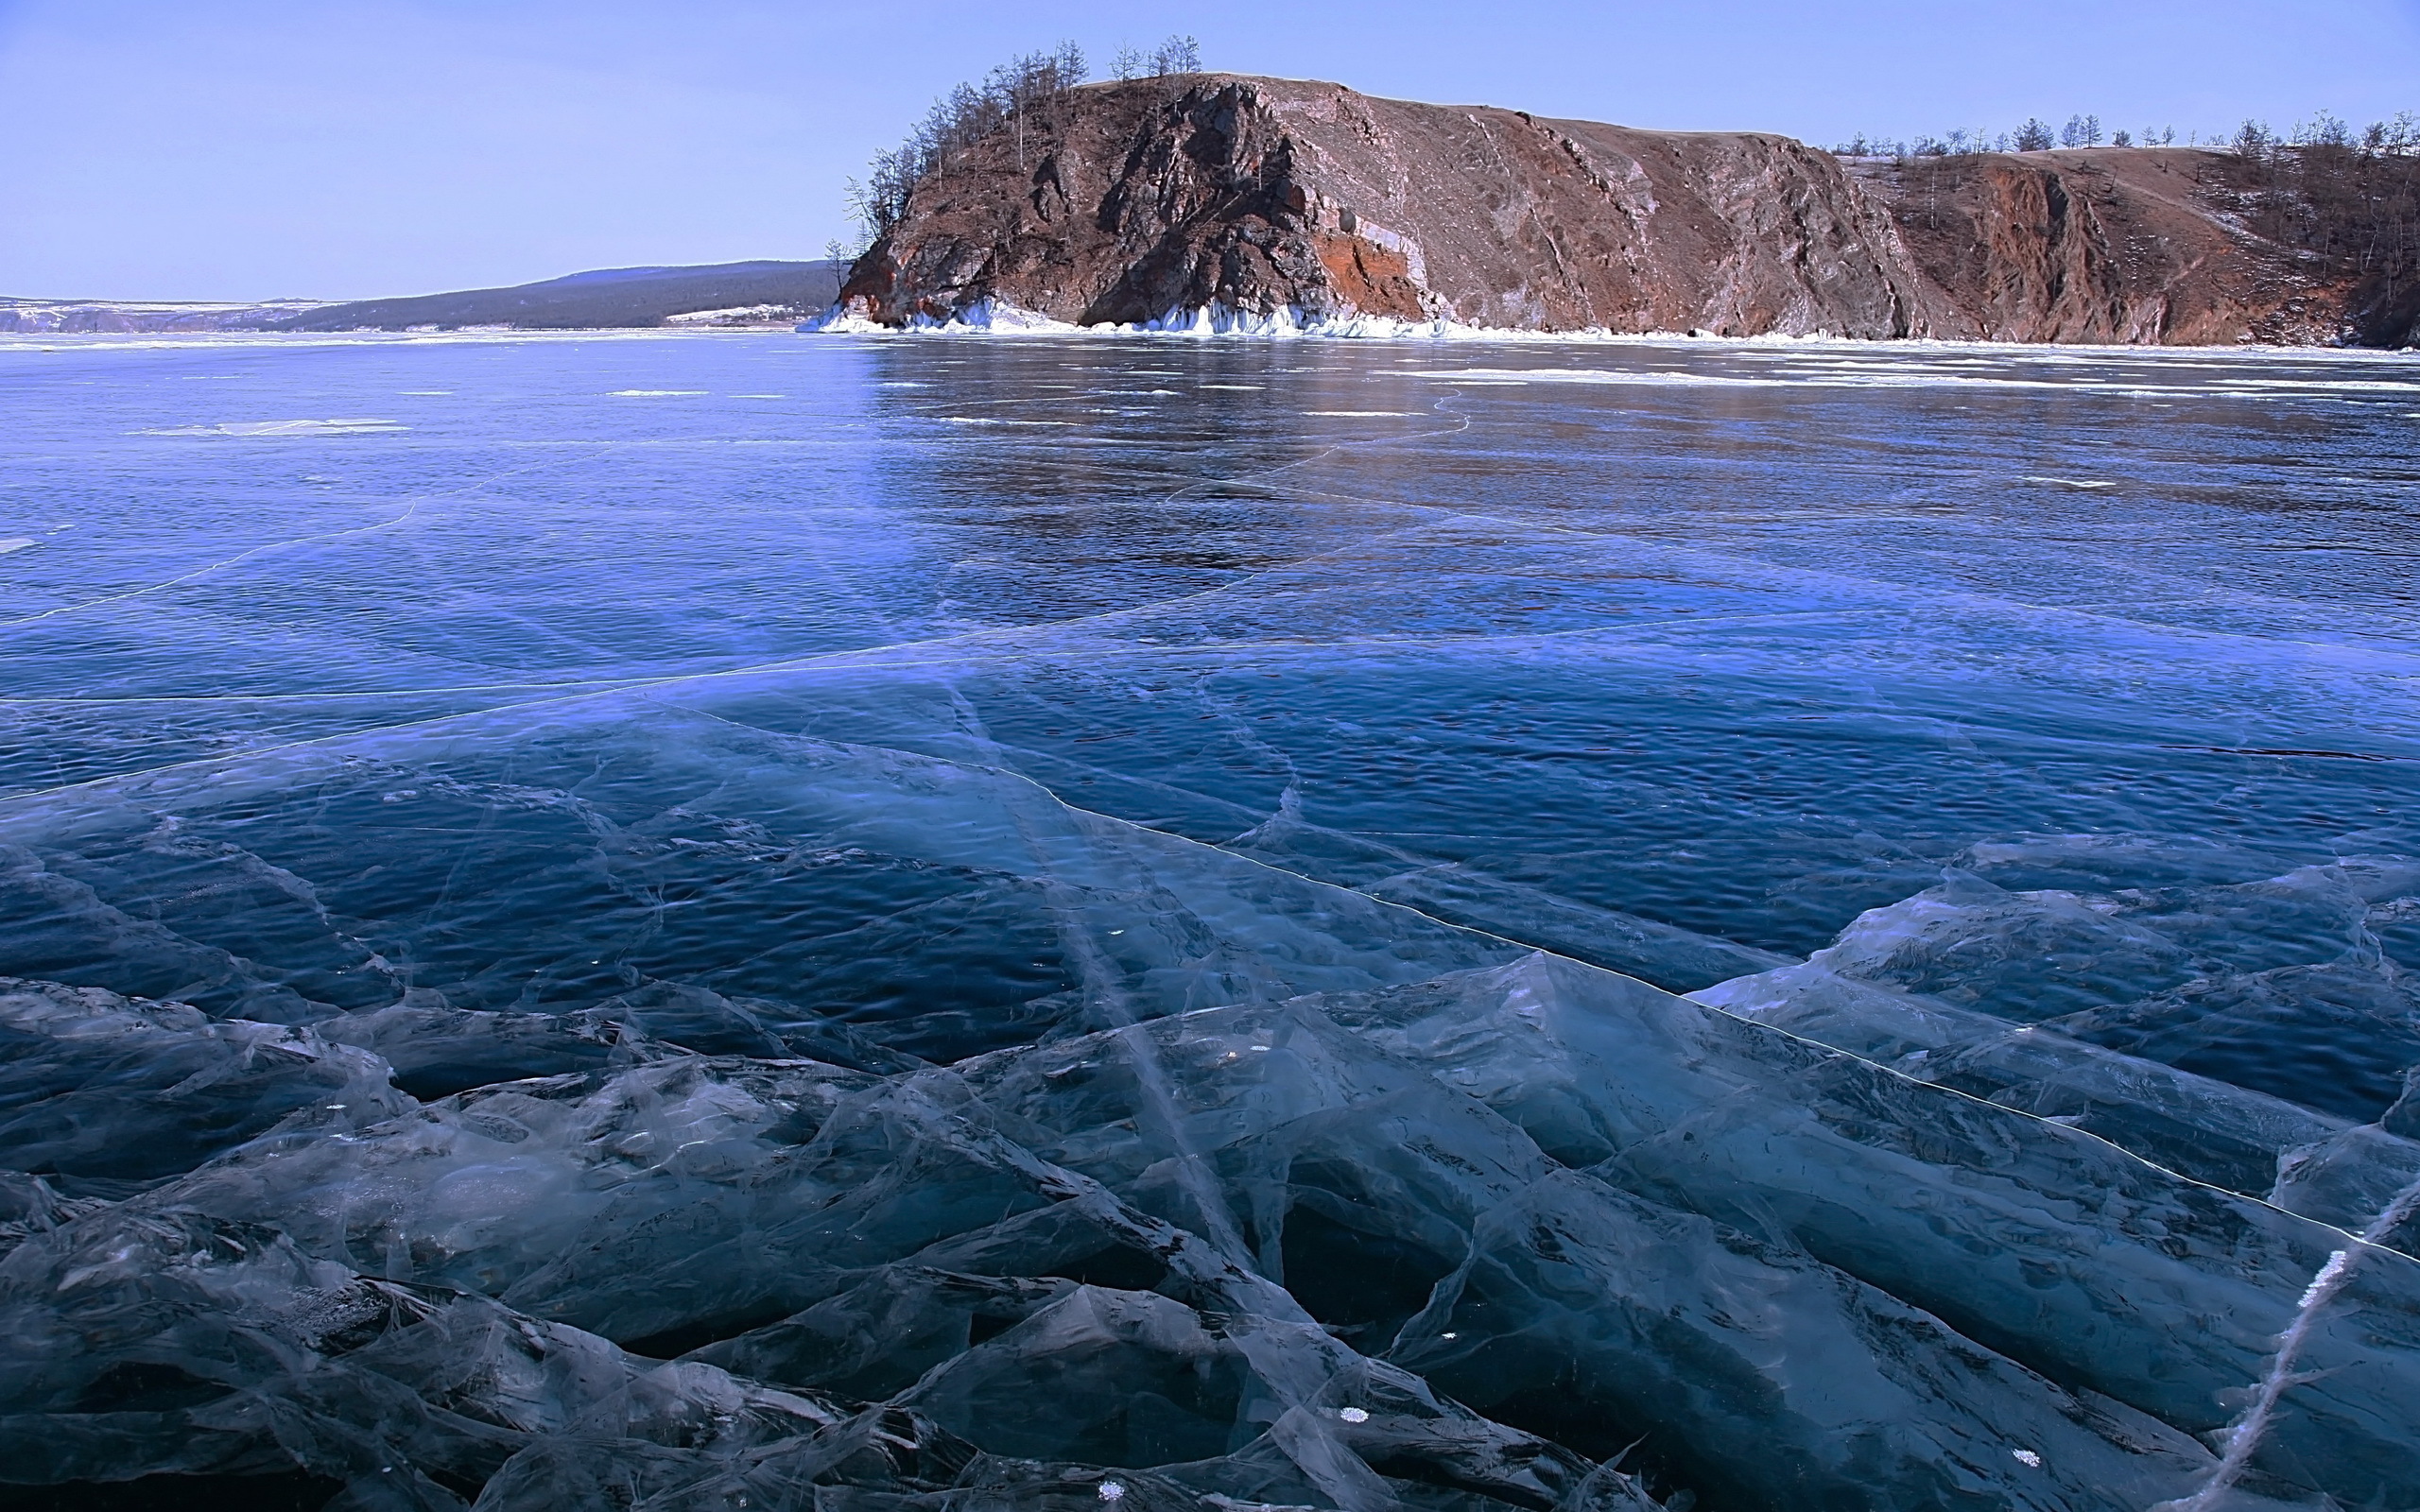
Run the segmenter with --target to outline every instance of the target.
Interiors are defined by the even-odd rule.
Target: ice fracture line
[[[2227,1431],[2224,1452],[2204,1486],[2190,1497],[2159,1504],[2152,1512],[2218,1512],[2223,1498],[2248,1466],[2274,1417],[2279,1399],[2303,1380],[2292,1369],[2317,1317],[2348,1284],[2361,1253],[2380,1242],[2420,1207],[2420,1180],[2415,1180],[2396,1196],[2358,1237],[2357,1245],[2334,1251],[2301,1297],[2294,1317],[2279,1338],[2279,1345],[2249,1407]]]

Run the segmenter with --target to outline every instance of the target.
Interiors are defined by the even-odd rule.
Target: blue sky
[[[527,281],[589,267],[814,255],[843,228],[839,182],[951,84],[1009,54],[1072,38],[1103,61],[1120,43],[1194,33],[1211,68],[1337,79],[1372,93],[1673,129],[1768,129],[1827,144],[1860,130],[1899,136],[2095,112],[2111,124],[2218,132],[2253,114],[2283,127],[2324,108],[2357,122],[2420,106],[2420,0],[2066,0],[1677,5],[1222,0],[1222,4],[826,4],[809,0],[0,0],[0,294],[180,299],[372,296]]]

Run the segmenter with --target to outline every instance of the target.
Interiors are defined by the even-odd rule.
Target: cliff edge
[[[2257,237],[2227,210],[2229,159],[2194,148],[2112,148],[1917,160],[1907,164],[1846,161],[1777,134],[1655,132],[1480,107],[1443,107],[1371,97],[1334,84],[1219,74],[1081,86],[955,152],[908,195],[903,216],[850,268],[837,309],[888,326],[953,319],[988,300],[1077,325],[1186,319],[1204,310],[1311,321],[1364,317],[1536,331],[1654,331],[2118,343],[2409,341],[2409,316],[2386,330],[2349,284],[2310,273],[2293,251]]]

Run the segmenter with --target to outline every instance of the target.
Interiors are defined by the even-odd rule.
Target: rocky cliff
[[[2350,289],[2304,272],[2292,252],[2258,239],[2226,212],[2228,158],[2189,148],[2102,149],[1924,160],[1908,165],[1845,161],[1775,134],[1653,132],[1488,108],[1442,107],[1374,98],[1329,83],[1201,75],[1081,87],[958,152],[914,189],[903,218],[854,266],[840,297],[843,313],[888,325],[950,318],[988,300],[1075,324],[1145,322],[1206,310],[1311,320],[1362,316],[1519,329],[2178,343],[2409,338],[2409,332],[2378,332]]]

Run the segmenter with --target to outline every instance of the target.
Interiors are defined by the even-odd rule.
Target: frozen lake
[[[1454,1512],[1774,1507],[2420,1506],[2420,361],[2392,355],[1684,342],[1530,343],[774,336],[0,341],[0,1222],[24,1364],[0,1370],[1,1482],[277,1473],[306,1498],[401,1473],[421,1506],[563,1507],[624,1487],[645,1506],[1212,1503]]]

